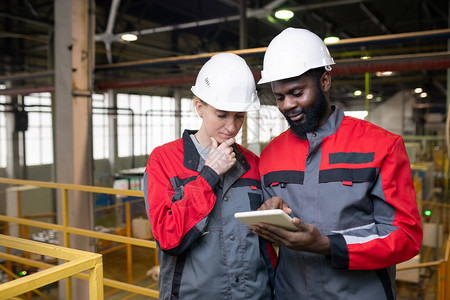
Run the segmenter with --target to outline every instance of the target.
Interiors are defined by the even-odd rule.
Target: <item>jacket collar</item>
[[[200,161],[200,156],[190,136],[191,134],[195,134],[198,130],[185,130],[182,135],[184,154],[184,158],[183,163],[186,168],[193,170],[199,171],[198,168]],[[242,152],[238,150],[237,144],[233,144],[232,147],[236,155],[237,162],[235,166],[239,163],[242,166],[244,173],[250,169],[250,166]],[[242,168],[237,168],[240,169]]]
[[[195,134],[198,130],[185,130],[182,135],[184,154],[184,158],[183,163],[186,168],[197,171],[199,164],[200,160],[200,156],[198,152],[195,147],[194,143],[190,137],[191,134]]]
[[[332,108],[333,108],[333,112],[328,119],[326,123],[313,132],[307,133],[307,138],[308,140],[317,139],[322,139],[335,133],[338,129],[344,117],[344,114],[342,110],[336,106],[333,105]]]

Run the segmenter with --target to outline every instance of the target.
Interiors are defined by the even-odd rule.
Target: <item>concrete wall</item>
[[[412,106],[414,102],[414,100],[411,94],[405,91],[401,91],[389,99],[378,105],[370,111],[368,121],[385,129],[391,132],[401,135],[406,131],[411,131],[413,110]]]

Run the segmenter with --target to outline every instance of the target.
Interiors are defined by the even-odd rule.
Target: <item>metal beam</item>
[[[100,40],[104,42],[105,46],[107,59],[108,63],[112,63],[112,56],[111,43],[116,40],[113,34],[113,31],[116,19],[118,9],[121,0],[113,0],[109,13],[106,29],[104,33],[96,35],[96,40]]]
[[[387,27],[376,17],[364,3],[360,3],[359,7],[360,7],[363,12],[381,29],[383,33],[387,34],[391,34],[391,31],[387,29]]]
[[[110,41],[118,41],[123,34],[129,33],[137,35],[145,35],[157,33],[190,28],[210,25],[227,22],[236,21],[240,19],[240,15],[233,15],[235,16],[222,17],[199,21],[190,22],[181,24],[158,27],[120,33],[113,35],[114,38]],[[332,7],[351,4],[359,3],[367,1],[374,1],[372,0],[340,0],[336,1],[332,1],[321,3],[289,7],[285,8],[294,11],[305,11],[315,9],[320,9],[326,7]],[[269,5],[270,6],[259,9],[248,9],[246,14],[248,18],[264,18],[273,12],[273,7]],[[96,35],[96,41],[102,41],[105,36],[101,35]]]
[[[335,47],[337,50],[340,46],[357,45],[365,45],[375,43],[393,42],[404,41],[410,39],[415,39],[419,38],[424,39],[446,39],[450,38],[450,29],[438,29],[440,30],[435,30],[416,32],[396,34],[376,36],[357,38],[345,39],[341,40],[337,43],[327,46],[332,51]],[[140,68],[158,65],[172,64],[176,63],[181,64],[188,62],[192,62],[205,60],[220,52],[215,52],[213,53],[209,53],[194,55],[190,55],[135,61],[103,65],[99,65],[95,67],[96,72],[104,70],[111,70],[125,68]],[[0,82],[5,81],[22,80],[54,76],[54,72],[50,70],[49,71],[28,73],[20,73],[0,76]],[[240,55],[247,56],[263,55],[267,47],[256,48],[231,51],[230,52]],[[5,90],[0,90],[0,94],[6,93]],[[434,55],[439,55],[435,53]]]
[[[441,69],[450,68],[450,51],[446,52],[438,52],[404,55],[398,55],[378,57],[367,60],[355,59],[347,59],[335,60],[336,65],[333,66],[332,75],[362,74],[367,72],[372,73],[379,71],[403,71],[422,70]],[[186,75],[182,76],[160,77],[154,78],[132,79],[96,82],[96,90],[102,90],[163,86],[183,86],[192,85],[195,81],[195,75]],[[18,95],[27,95],[31,93],[44,92],[55,92],[54,86],[43,86],[41,87],[25,87],[0,90],[0,95],[5,95],[9,96]],[[257,81],[260,77],[260,71],[254,71],[253,74]],[[151,67],[148,61],[146,66]]]

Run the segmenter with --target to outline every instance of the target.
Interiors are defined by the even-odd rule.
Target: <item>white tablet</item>
[[[271,209],[273,210],[268,210],[252,211],[235,213],[234,216],[239,220],[247,225],[254,225],[261,222],[279,226],[291,231],[298,231],[298,229],[292,222],[292,218],[281,209]]]

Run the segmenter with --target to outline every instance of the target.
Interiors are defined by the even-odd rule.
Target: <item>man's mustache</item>
[[[304,110],[300,109],[296,109],[298,110],[291,110],[283,112],[283,114],[285,117],[289,117],[291,116],[300,114],[304,112]]]

